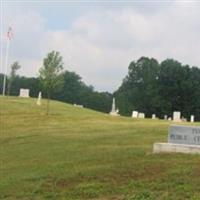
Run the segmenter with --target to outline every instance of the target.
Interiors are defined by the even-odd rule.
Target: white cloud
[[[200,49],[200,42],[199,38],[200,32],[200,14],[199,9],[200,4],[196,3],[190,4],[181,3],[178,1],[171,5],[161,9],[156,8],[156,11],[149,13],[138,11],[138,9],[125,7],[115,9],[111,7],[93,10],[83,14],[73,21],[71,26],[64,30],[52,30],[45,26],[45,21],[52,19],[46,19],[40,14],[33,10],[23,10],[23,13],[12,11],[16,13],[14,22],[15,22],[14,28],[16,33],[15,38],[12,43],[11,60],[18,59],[23,66],[21,74],[36,75],[38,68],[42,65],[42,60],[48,51],[55,50],[60,51],[64,59],[65,63],[66,69],[74,71],[81,75],[86,83],[91,84],[98,90],[115,90],[120,85],[122,80],[127,73],[129,63],[133,60],[137,59],[141,56],[155,57],[160,61],[166,58],[172,57],[186,64],[195,65],[200,66],[200,59],[199,55]],[[56,20],[67,20],[67,15],[66,18]]]

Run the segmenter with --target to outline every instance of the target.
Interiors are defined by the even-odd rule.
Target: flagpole
[[[9,48],[10,44],[10,40],[11,39],[7,38],[6,53],[5,65],[5,69],[3,83],[3,91],[2,95],[5,96],[6,84],[6,80],[7,76],[6,78],[7,75],[8,61]]]

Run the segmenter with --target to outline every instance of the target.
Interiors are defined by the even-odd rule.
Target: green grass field
[[[57,200],[84,200],[88,199],[103,200],[183,200],[187,199],[194,200],[200,199],[200,155],[172,154],[152,154],[153,142],[166,142],[169,122],[161,120],[135,120],[130,118],[120,117],[112,117],[108,115],[85,109],[78,108],[70,105],[54,101],[51,102],[51,115],[46,117],[45,110],[46,103],[44,99],[41,107],[36,105],[36,99],[25,99],[6,97],[0,97],[0,109],[1,113],[0,120],[0,159],[1,163],[0,170],[0,199],[7,200],[41,200],[46,199]]]

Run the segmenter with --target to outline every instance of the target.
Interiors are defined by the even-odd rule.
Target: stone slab
[[[113,116],[118,116],[120,115],[116,112],[110,112],[110,115]]]
[[[143,113],[138,113],[138,118],[142,118],[143,120],[145,118],[145,114]]]
[[[181,122],[181,112],[177,111],[176,111],[174,112],[173,113],[173,121],[176,122]]]
[[[20,91],[19,97],[28,98],[29,98],[29,92],[30,90],[29,89],[25,89],[21,88]]]
[[[153,153],[178,153],[195,154],[200,154],[200,146],[198,145],[190,145],[180,144],[164,143],[154,143],[153,148]]]
[[[169,129],[168,139],[168,143],[180,144],[193,145],[200,145],[200,126],[189,126],[171,125]]]
[[[138,118],[138,111],[133,111],[132,114],[132,118]]]

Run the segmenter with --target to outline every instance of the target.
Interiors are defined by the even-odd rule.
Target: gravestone
[[[83,108],[83,105],[76,104],[72,104],[76,107]]]
[[[181,119],[182,122],[187,122],[187,119],[183,117]]]
[[[200,126],[187,126],[171,125],[169,129],[168,138],[168,143],[154,143],[153,150],[154,153],[159,153],[166,152],[170,153],[170,152],[189,153],[199,153],[200,155]]]
[[[138,111],[133,111],[132,114],[132,118],[138,118]]]
[[[191,115],[190,119],[190,123],[191,121],[193,124],[194,120],[194,115]]]
[[[173,119],[170,117],[169,116],[168,121],[171,121]]]
[[[152,114],[152,119],[156,119],[156,115],[154,114]]]
[[[200,145],[200,127],[192,126],[184,126],[172,125],[169,130],[168,141],[170,143],[181,144],[185,144]]]
[[[181,122],[181,112],[177,111],[176,111],[174,112],[173,113],[173,121],[176,122]]]
[[[41,99],[42,97],[41,92],[39,92],[37,101],[37,105],[41,106],[39,105],[41,105]]]
[[[138,118],[143,118],[141,119],[145,118],[145,114],[143,113],[139,113],[138,116]]]
[[[168,118],[168,116],[166,115],[164,115],[164,120],[167,120]]]
[[[29,91],[31,90],[22,88],[21,87],[19,97],[28,98],[29,98]]]
[[[115,98],[113,98],[112,107],[110,114],[110,115],[114,116],[118,116],[119,114],[118,115],[119,110],[115,108]]]

